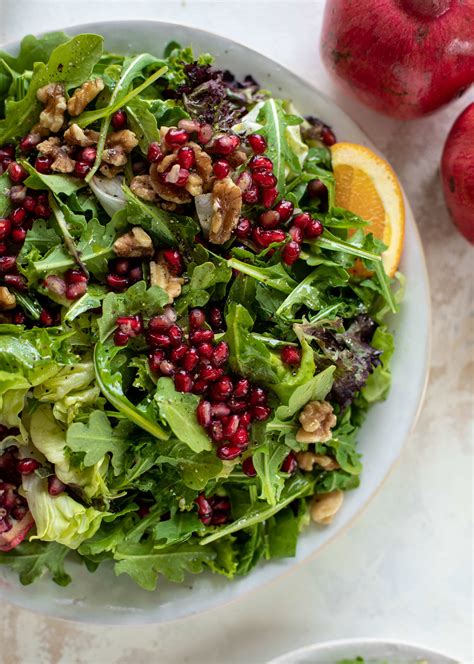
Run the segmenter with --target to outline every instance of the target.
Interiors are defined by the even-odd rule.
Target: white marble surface
[[[20,38],[23,34],[93,20],[132,18],[152,18],[184,23],[214,31],[237,40],[274,58],[331,95],[359,122],[396,168],[413,206],[426,250],[433,300],[433,350],[431,376],[425,405],[417,426],[398,463],[382,489],[355,524],[310,562],[269,586],[226,607],[168,625],[124,628],[106,628],[63,623],[5,605],[0,608],[0,663],[5,664],[149,664],[217,664],[264,663],[273,656],[312,642],[351,637],[385,637],[421,643],[472,663],[472,477],[474,340],[473,336],[472,247],[458,235],[448,220],[440,189],[438,164],[444,138],[455,117],[474,97],[473,92],[433,116],[407,124],[382,118],[335,91],[319,60],[318,44],[324,1],[245,1],[233,2],[117,0],[76,1],[0,0],[0,43]]]

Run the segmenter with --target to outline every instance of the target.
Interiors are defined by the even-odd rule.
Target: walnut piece
[[[152,185],[151,180],[149,175],[140,175],[133,178],[130,184],[130,190],[134,193],[140,198],[147,201],[155,201],[156,195]]]
[[[86,107],[104,88],[104,81],[100,78],[99,78],[89,80],[82,84],[82,86],[76,89],[67,104],[67,108],[69,115],[74,116],[80,115]]]
[[[164,290],[168,295],[168,301],[170,304],[180,295],[184,279],[180,277],[177,277],[171,273],[167,264],[160,252],[157,257],[156,261],[151,261],[149,265],[150,271],[150,282],[152,286],[158,286]]]
[[[241,210],[242,204],[242,197],[240,188],[232,182],[230,176],[215,182],[212,192],[213,210],[209,234],[209,241],[215,244],[223,244],[229,240],[233,230],[237,225]]]
[[[329,493],[315,495],[310,508],[310,512],[312,520],[317,523],[323,525],[327,525],[331,523],[335,515],[341,507],[343,502],[344,496],[343,492],[339,490],[336,490]]]
[[[97,144],[99,137],[99,133],[88,129],[84,130],[76,124],[72,124],[64,133],[63,137],[66,142],[72,145],[76,145],[82,147],[89,147]]]
[[[10,292],[8,288],[0,285],[0,310],[7,310],[15,308],[16,304],[16,298],[14,294]]]
[[[212,160],[209,154],[202,150],[201,146],[194,142],[190,142],[186,145],[193,149],[195,157],[195,168],[197,175],[201,178],[203,191],[201,193],[209,191],[209,187],[213,180]]]
[[[299,429],[296,435],[296,441],[304,443],[325,442],[331,439],[332,435],[331,430],[336,423],[336,417],[333,413],[333,409],[330,403],[326,401],[312,401],[307,404],[301,412],[299,418],[302,428]]]
[[[190,173],[188,179],[186,183],[185,188],[191,195],[193,198],[203,193],[202,178],[196,173]]]
[[[300,452],[296,454],[299,468],[310,473],[313,469],[314,465],[317,465],[327,471],[338,469],[340,466],[331,456],[316,454],[310,451]]]
[[[38,144],[37,148],[40,153],[55,160],[51,164],[51,169],[56,172],[63,173],[73,173],[75,166],[75,161],[69,156],[70,148],[69,146],[61,146],[59,137],[51,137],[46,140]]]
[[[102,156],[102,161],[113,166],[124,166],[127,162],[127,157],[123,149],[119,146],[104,149]]]
[[[167,157],[165,157],[160,164],[152,164],[150,171],[150,178],[152,186],[157,195],[166,201],[181,204],[192,202],[192,195],[182,187],[178,187],[174,185],[166,183],[164,180],[163,175],[158,169]],[[175,155],[169,155],[175,161]]]
[[[137,226],[132,228],[131,231],[123,235],[116,240],[113,246],[113,249],[117,256],[124,257],[134,258],[137,257],[148,257],[153,255],[154,251],[153,243],[151,238],[142,228]]]
[[[67,105],[64,93],[64,85],[57,83],[50,83],[38,89],[37,94],[37,99],[45,105],[45,109],[41,113],[39,119],[39,125],[44,128],[49,130],[54,133],[60,130],[64,122],[64,115]]]
[[[112,133],[108,135],[106,142],[106,147],[120,147],[127,154],[131,152],[138,144],[138,140],[135,134],[131,130],[127,129],[123,129]]]

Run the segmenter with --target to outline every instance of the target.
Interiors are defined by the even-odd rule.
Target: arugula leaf
[[[41,63],[35,64],[27,94],[20,101],[10,101],[7,116],[4,120],[0,120],[0,144],[3,144],[16,137],[25,134],[37,119],[42,107],[36,96],[37,91],[46,84],[53,82],[63,83],[67,89],[79,86],[86,80],[90,78],[93,68],[99,59],[102,53],[103,38],[99,35],[87,34],[81,34],[58,46],[53,50],[47,64]]]
[[[21,165],[28,171],[29,175],[24,184],[31,189],[36,190],[41,190],[48,189],[57,196],[62,195],[69,196],[85,186],[84,181],[69,175],[47,174],[40,173],[30,164],[24,160],[20,160]]]
[[[178,512],[169,519],[159,522],[153,529],[153,536],[156,542],[164,540],[163,546],[171,544],[175,544],[189,540],[194,533],[203,533],[205,528],[196,513],[184,512]]]
[[[64,561],[71,549],[55,542],[30,542],[24,541],[9,552],[5,552],[0,555],[0,564],[7,564],[14,570],[18,572],[22,585],[29,585],[41,577],[46,570],[50,572],[55,583],[61,586],[67,586],[71,581],[71,577],[66,572],[64,568]]]
[[[4,59],[10,67],[17,72],[22,73],[26,70],[32,70],[35,63],[41,62],[46,63],[56,47],[66,42],[70,39],[65,33],[57,31],[48,33],[39,38],[33,35],[28,35],[23,38],[21,42],[19,54],[16,57],[5,51],[0,51],[0,57]]]
[[[200,425],[197,421],[196,416],[196,409],[199,402],[199,397],[189,393],[184,393],[176,392],[172,379],[163,377],[158,380],[154,399],[158,406],[161,418],[167,423],[177,438],[188,445],[195,452],[200,452],[212,449],[212,444],[204,429]]]
[[[271,505],[276,505],[279,499],[285,483],[285,479],[280,472],[281,465],[289,451],[285,445],[277,441],[268,441],[254,452],[252,458],[260,483],[261,491],[260,498],[265,500]]]
[[[64,316],[64,322],[71,322],[89,310],[99,308],[107,292],[104,287],[93,284],[89,284],[86,293],[71,304]]]
[[[135,134],[139,142],[139,147],[142,153],[146,155],[151,142],[160,142],[161,138],[157,123],[157,120],[150,107],[150,102],[140,97],[136,97],[128,103],[125,109],[126,110],[128,123],[131,129]],[[163,125],[170,126],[164,122],[160,122],[160,126]]]
[[[286,420],[290,418],[299,411],[310,401],[316,400],[321,401],[325,399],[331,388],[334,380],[333,375],[335,370],[335,366],[329,366],[308,381],[295,388],[290,397],[287,405],[280,405],[275,412],[276,417],[280,420]]]
[[[165,576],[168,580],[178,583],[183,582],[186,573],[194,574],[202,572],[205,565],[209,563],[215,556],[214,551],[188,543],[179,544],[160,549],[155,549],[152,541],[144,543],[124,543],[118,546],[114,556],[117,561],[115,565],[115,572],[117,576],[124,573],[129,574],[144,590],[155,590],[159,574]]]
[[[209,481],[219,475],[223,469],[223,465],[216,455],[213,449],[196,453],[187,442],[179,442],[175,440],[160,444],[159,453],[155,460],[155,463],[165,463],[177,468],[181,474],[184,484],[190,488],[198,491],[204,489]]]
[[[95,410],[90,415],[87,423],[76,422],[69,426],[66,435],[66,441],[69,448],[74,452],[84,453],[81,462],[86,467],[95,465],[107,454],[112,454],[112,462],[116,475],[120,472],[123,462],[123,458],[126,447],[126,436],[128,432],[119,426],[113,429],[107,416],[103,411]]]
[[[281,263],[264,268],[246,263],[235,258],[227,259],[227,265],[232,268],[237,270],[242,273],[251,277],[259,282],[284,293],[291,293],[297,284],[287,272]]]

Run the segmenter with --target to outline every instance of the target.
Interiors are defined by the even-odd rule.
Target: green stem
[[[332,251],[341,251],[345,253],[376,262],[381,262],[382,258],[379,255],[360,249],[349,243],[335,238],[328,238],[323,235],[316,240],[310,241],[309,244],[315,247]]]

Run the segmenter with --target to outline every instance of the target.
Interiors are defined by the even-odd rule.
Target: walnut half
[[[333,409],[330,403],[326,401],[313,401],[308,403],[300,413],[299,419],[302,426],[298,431],[296,435],[296,441],[304,443],[326,442],[331,439],[332,435],[331,429],[336,423],[336,417],[333,413]]]
[[[80,115],[86,107],[104,88],[104,81],[100,78],[96,78],[87,81],[80,87],[76,89],[67,104],[67,108],[69,115],[74,116]]]
[[[239,187],[232,182],[230,176],[215,182],[212,192],[213,214],[211,221],[209,235],[210,242],[217,244],[223,244],[229,240],[233,230],[236,226],[240,216],[242,204],[242,193]]]
[[[113,249],[117,256],[130,258],[149,257],[153,255],[154,249],[151,237],[140,227],[137,226],[127,233],[118,238],[113,245]]]
[[[339,469],[339,465],[331,456],[316,454],[310,451],[300,452],[296,454],[298,465],[299,468],[310,473],[312,471],[315,465],[317,465],[327,471]]]
[[[336,490],[331,492],[322,494],[316,494],[313,499],[310,509],[311,518],[315,522],[322,525],[329,525],[332,521],[335,515],[341,507],[343,502],[344,496],[343,492],[339,490]]]
[[[170,272],[167,262],[162,257],[160,252],[157,257],[156,261],[151,261],[149,265],[150,271],[150,281],[152,286],[157,286],[163,289],[167,293],[169,298],[168,301],[170,304],[180,295],[184,279],[180,277],[177,277]]]
[[[7,310],[15,308],[16,304],[16,298],[14,294],[10,292],[8,288],[0,285],[0,310]]]
[[[45,109],[41,113],[39,119],[39,127],[47,129],[54,133],[60,130],[64,122],[64,115],[67,106],[66,99],[64,95],[64,85],[57,83],[51,83],[42,87],[37,90],[37,99],[45,105]]]

